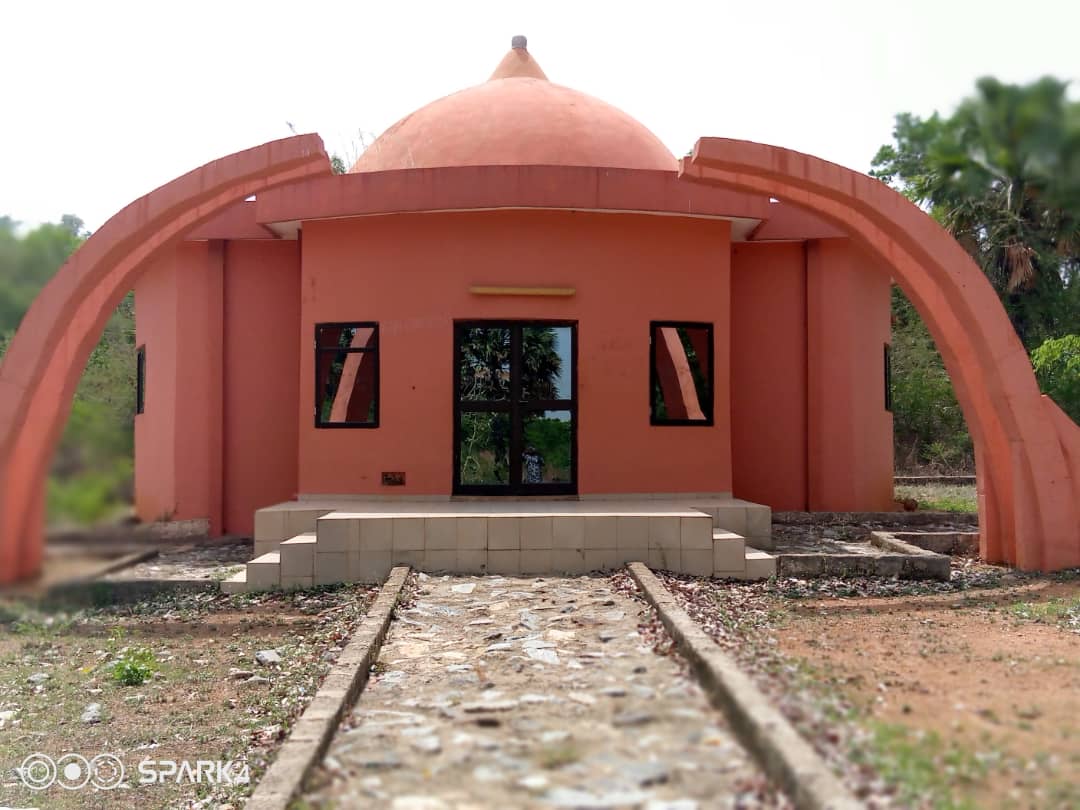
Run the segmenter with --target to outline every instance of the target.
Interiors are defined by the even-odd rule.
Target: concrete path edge
[[[827,765],[738,666],[682,609],[668,590],[644,563],[634,562],[627,565],[628,572],[641,589],[647,601],[653,605],[680,652],[688,661],[713,705],[724,713],[733,731],[747,750],[753,755],[769,778],[786,792],[799,810],[854,810],[865,807],[843,785]]]
[[[321,761],[345,713],[356,701],[367,682],[371,667],[376,661],[410,570],[408,566],[400,566],[392,569],[375,600],[308,706],[293,726],[290,733],[245,805],[245,810],[284,810],[299,792],[311,768]]]

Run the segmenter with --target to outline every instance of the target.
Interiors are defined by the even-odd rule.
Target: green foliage
[[[916,731],[901,725],[874,721],[870,723],[872,735],[865,749],[854,752],[853,760],[867,762],[888,782],[897,786],[902,807],[930,807],[936,810],[974,810],[975,805],[969,800],[960,797],[960,788],[972,785],[984,778],[987,767],[979,758],[965,747],[952,743],[947,744],[934,732]]]
[[[17,222],[7,216],[0,217],[0,334],[5,334],[15,329],[37,293],[85,237],[82,220],[66,214],[59,224],[44,224],[20,237],[17,231]]]
[[[943,362],[926,327],[899,288],[893,288],[892,380],[895,456],[898,467],[905,469],[933,469],[947,471],[974,469],[973,448],[962,413]]]
[[[924,119],[906,112],[895,116],[894,143],[881,147],[874,159],[871,174],[895,186],[937,219],[973,257],[997,292],[1020,339],[1033,356],[1041,386],[1074,418],[1080,417],[1080,393],[1074,344],[1053,339],[1080,334],[1080,103],[1067,98],[1066,83],[1047,76],[1027,85],[1008,85],[990,77],[978,80],[974,94],[947,117],[937,113]],[[972,467],[971,443],[942,362],[926,330],[903,295],[894,295],[893,390],[896,456],[899,467],[951,470]]]
[[[1032,352],[1032,362],[1042,391],[1050,396],[1074,421],[1080,424],[1080,335],[1074,334],[1055,339],[1050,338]]]
[[[50,516],[63,518],[81,524],[92,524],[110,518],[125,504],[130,502],[133,476],[133,463],[130,457],[121,457],[113,460],[112,465],[104,469],[84,470],[70,477],[51,476],[47,485],[47,509]]]
[[[129,293],[108,322],[100,341],[91,354],[72,405],[71,413],[54,459],[48,489],[48,512],[50,521],[94,522],[108,517],[132,498],[135,392],[134,299]],[[5,352],[11,336],[35,296],[87,235],[79,218],[65,215],[59,224],[44,224],[21,235],[11,217],[0,217],[0,359]]]
[[[1065,82],[1047,77],[1026,85],[1008,85],[989,77],[978,80],[975,95],[963,102],[949,118],[936,114],[925,120],[906,112],[895,117],[894,144],[883,146],[874,158],[872,175],[897,186],[911,199],[926,208],[971,253],[997,291],[1020,338],[1029,351],[1049,337],[1080,332],[1080,103],[1067,99]]]
[[[550,418],[534,418],[526,421],[524,431],[526,444],[538,452],[552,480],[570,481],[572,426],[569,420]]]
[[[918,486],[910,485],[896,485],[895,496],[898,500],[913,499],[918,502],[920,510],[965,513],[974,513],[978,511],[977,494],[974,485],[923,484]]]
[[[505,415],[487,412],[468,412],[462,414],[461,459],[460,479],[462,484],[504,484],[509,482],[508,452],[509,448],[509,420]]]
[[[502,401],[510,396],[511,329],[496,327],[467,328],[462,337],[458,395],[465,401]],[[474,412],[462,413],[460,479],[463,484],[510,484],[509,462],[510,421],[506,413]],[[558,388],[562,362],[556,347],[557,337],[555,327],[527,327],[522,330],[521,397],[527,401],[560,399]],[[525,421],[525,442],[540,454],[545,468],[558,480],[568,480],[570,461],[570,422],[538,415]]]
[[[1044,602],[1017,602],[1009,607],[1009,611],[1015,618],[1025,621],[1043,624],[1056,625],[1076,633],[1080,633],[1080,597],[1072,597],[1066,598],[1056,597]]]
[[[113,679],[117,684],[124,686],[136,686],[142,684],[152,677],[153,673],[158,670],[158,663],[155,655],[151,650],[141,647],[133,647],[125,650],[112,666],[110,671]]]
[[[511,329],[494,327],[477,327],[464,330],[461,343],[460,394],[462,399],[481,401],[504,400],[508,396],[511,358]],[[528,327],[522,330],[522,396],[529,400],[557,399],[557,381],[561,371],[561,360],[556,349],[556,332],[554,328],[540,327]]]

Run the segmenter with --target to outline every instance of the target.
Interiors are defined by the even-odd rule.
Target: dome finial
[[[491,75],[489,80],[497,80],[511,78],[528,78],[546,80],[546,76],[527,49],[527,41],[525,36],[517,35],[512,38],[512,48],[504,57]]]

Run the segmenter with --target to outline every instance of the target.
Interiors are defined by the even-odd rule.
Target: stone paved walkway
[[[616,592],[607,578],[530,579],[491,576],[424,578],[414,604],[394,621],[373,678],[312,779],[306,801],[317,807],[384,807],[393,810],[507,810],[511,808],[635,808],[673,810],[761,806],[755,795],[764,779],[694,683],[681,673],[677,661],[654,654],[637,630],[644,606]]]

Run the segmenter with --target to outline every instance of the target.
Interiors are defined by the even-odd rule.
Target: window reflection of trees
[[[459,396],[462,403],[503,402],[511,397],[512,340],[510,328],[477,326],[463,329],[460,347]],[[461,415],[460,482],[464,484],[510,484],[510,420],[508,412],[463,411]],[[531,402],[569,399],[569,391],[559,391],[564,362],[559,354],[560,331],[570,340],[570,329],[565,327],[528,326],[521,329],[521,352],[518,391],[519,402]],[[524,416],[522,451],[524,467],[537,465],[531,455],[539,455],[542,482],[567,482],[571,480],[572,425],[569,411],[533,411]],[[528,479],[523,483],[539,483]]]

